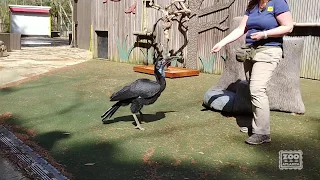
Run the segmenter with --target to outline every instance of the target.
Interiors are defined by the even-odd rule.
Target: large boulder
[[[7,48],[2,40],[1,42],[0,40],[0,57],[4,57],[8,56],[7,49]]]

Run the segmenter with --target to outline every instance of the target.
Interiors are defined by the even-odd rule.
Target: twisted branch
[[[170,28],[171,30],[172,24],[173,18],[174,18],[181,15],[186,15],[187,19],[189,19],[187,16],[191,14],[191,10],[187,8],[186,4],[185,4],[187,0],[173,0],[167,5],[163,7],[155,3],[154,0],[151,0],[149,3],[150,7],[162,12],[162,17],[161,19],[163,22],[164,36],[166,41],[165,46],[164,53],[165,51],[164,57],[167,58],[170,56],[169,49],[169,40],[170,42],[169,33]],[[170,7],[176,4],[177,2],[182,8],[175,11],[170,11]]]

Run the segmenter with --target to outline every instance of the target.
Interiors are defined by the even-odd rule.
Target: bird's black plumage
[[[144,105],[149,105],[155,102],[166,87],[165,75],[164,70],[165,66],[171,61],[163,60],[160,56],[155,63],[154,74],[156,78],[156,82],[149,79],[138,79],[130,84],[124,87],[118,91],[112,94],[109,101],[118,101],[114,105],[105,112],[101,117],[103,121],[112,117],[113,114],[122,106],[126,106],[131,104],[130,109],[136,122],[138,128],[143,130],[140,125],[139,121],[135,114],[137,113],[141,113],[141,109],[142,109]]]

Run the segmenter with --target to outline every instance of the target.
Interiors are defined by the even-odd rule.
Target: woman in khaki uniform
[[[266,93],[266,86],[279,62],[282,58],[283,52],[282,48],[283,36],[291,32],[293,28],[293,22],[289,7],[286,0],[250,0],[244,16],[239,26],[212,48],[211,53],[217,53],[223,46],[236,40],[246,33],[246,45],[255,52],[253,56],[244,62],[244,65],[246,73],[250,86],[251,99],[253,112],[252,129],[252,135],[245,142],[249,144],[259,144],[266,143],[271,141],[270,134],[270,113],[268,97]]]

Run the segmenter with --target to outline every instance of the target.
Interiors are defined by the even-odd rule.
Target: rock
[[[8,56],[7,49],[3,42],[1,40],[0,43],[0,57],[7,57]]]

